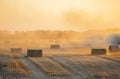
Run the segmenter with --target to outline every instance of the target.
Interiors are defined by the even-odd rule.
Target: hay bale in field
[[[43,55],[42,50],[29,49],[27,51],[27,56],[32,57],[41,57]]]
[[[22,53],[22,48],[11,48],[11,53]]]
[[[119,46],[120,45],[110,45],[109,48],[109,52],[119,52],[120,51]]]
[[[92,49],[91,52],[92,55],[105,55],[107,51],[105,50],[107,49]]]
[[[53,49],[59,49],[60,47],[60,45],[51,45],[50,48]]]

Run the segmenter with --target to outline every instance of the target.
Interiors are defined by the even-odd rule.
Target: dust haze
[[[0,48],[3,49],[8,48],[8,49],[13,47],[16,48],[50,48],[50,45],[53,44],[58,44],[62,47],[61,48],[67,49],[68,48],[91,48],[98,47],[98,48],[106,46],[113,44],[120,44],[120,38],[119,29],[115,30],[117,29],[108,29],[104,30],[90,30],[82,32],[68,31],[47,31],[43,30],[29,31],[17,31],[13,32],[7,31],[0,31],[0,37],[1,39],[0,44]]]

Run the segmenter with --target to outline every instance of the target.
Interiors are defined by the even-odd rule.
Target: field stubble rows
[[[107,72],[114,73],[114,76],[110,79],[120,79],[120,56],[117,55],[113,56],[101,56],[83,55],[51,55],[40,57],[24,57],[13,55],[0,55],[0,79],[90,79],[88,78],[93,77],[94,73],[100,72],[104,72],[109,73]]]
[[[55,56],[51,56],[39,58],[28,58],[33,62],[47,75],[49,75],[49,79],[51,76],[51,79],[71,79],[69,78],[74,79],[87,79],[85,78],[90,77],[94,75],[94,73],[101,72],[109,72],[119,74],[113,78],[111,79],[115,79],[119,76],[120,78],[120,64],[116,62],[106,59],[95,56],[82,56],[78,55],[74,56],[63,56],[53,55]]]

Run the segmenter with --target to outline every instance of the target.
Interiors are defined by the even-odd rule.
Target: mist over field
[[[68,48],[72,47],[77,48],[77,47],[88,48],[97,47],[101,47],[112,44],[120,44],[120,40],[119,29],[118,30],[114,29],[109,29],[105,30],[90,30],[82,32],[68,31],[61,31],[55,30],[57,31],[51,31],[47,30],[45,31],[41,30],[35,31],[17,31],[13,32],[7,31],[0,31],[0,48],[9,48],[13,47],[30,48],[49,48],[51,44],[57,44],[61,45],[62,48]]]

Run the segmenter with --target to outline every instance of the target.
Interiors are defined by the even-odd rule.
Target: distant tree
[[[108,43],[111,44],[115,44],[120,45],[120,35],[116,34],[112,34],[114,35],[110,35],[108,38]]]

